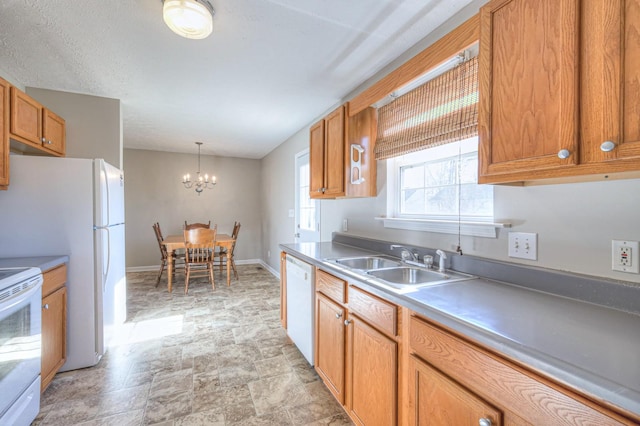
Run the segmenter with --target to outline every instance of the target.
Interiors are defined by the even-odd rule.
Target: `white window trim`
[[[497,238],[497,229],[511,227],[511,223],[499,222],[493,221],[493,218],[485,217],[476,218],[470,217],[464,217],[452,219],[451,217],[418,218],[406,217],[394,217],[398,210],[398,201],[399,185],[397,173],[396,173],[401,163],[398,159],[390,158],[387,164],[387,216],[374,218],[382,221],[385,228],[441,233],[490,238]]]

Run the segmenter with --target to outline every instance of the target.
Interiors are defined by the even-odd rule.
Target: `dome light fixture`
[[[163,0],[163,18],[168,27],[174,32],[183,37],[191,39],[203,39],[211,34],[213,27],[213,17],[215,12],[211,3],[207,0]]]

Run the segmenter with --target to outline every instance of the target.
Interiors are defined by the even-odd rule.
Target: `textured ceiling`
[[[189,40],[176,35],[162,22],[162,0],[0,0],[0,67],[15,84],[120,99],[122,103],[125,147],[194,153],[194,141],[204,141],[202,153],[259,159],[317,117],[465,6],[472,0],[210,0],[216,10],[213,34],[204,40]]]

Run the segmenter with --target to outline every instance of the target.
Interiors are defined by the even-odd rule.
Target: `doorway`
[[[310,175],[309,150],[307,149],[295,155],[295,242],[320,242],[320,210],[317,200],[311,199],[309,195],[310,187]]]

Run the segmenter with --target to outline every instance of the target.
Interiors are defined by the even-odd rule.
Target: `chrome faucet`
[[[410,264],[414,264],[422,266],[419,262],[419,258],[417,253],[412,251],[406,247],[401,245],[393,244],[389,246],[391,250],[398,248],[402,249],[401,253],[401,257],[403,261]]]
[[[441,250],[439,248],[436,252],[436,253],[439,257],[439,265],[438,272],[440,272],[442,273],[446,271],[445,260],[447,259],[447,255]]]

